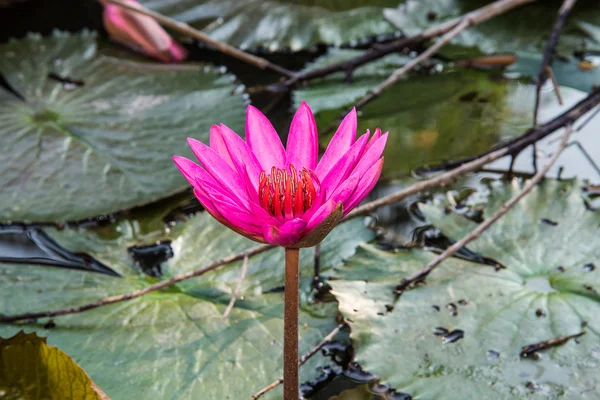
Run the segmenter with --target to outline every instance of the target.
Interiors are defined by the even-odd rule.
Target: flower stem
[[[284,400],[298,400],[299,396],[298,361],[298,325],[299,293],[299,249],[295,248],[286,248],[285,253],[286,272],[285,283],[284,316],[284,379],[283,383],[284,389]]]

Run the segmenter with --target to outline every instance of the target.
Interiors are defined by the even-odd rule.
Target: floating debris
[[[557,226],[559,223],[555,221],[546,218],[542,218],[541,221],[541,222],[551,226]]]
[[[445,328],[441,327],[436,327],[433,334],[441,338],[444,344],[452,343],[458,341],[464,337],[464,331],[459,329],[451,331]]]
[[[459,301],[458,299],[458,304],[464,306],[468,304],[468,302],[464,299],[460,299]]]
[[[538,318],[543,317],[547,316],[546,315],[544,311],[542,309],[538,308],[535,313]]]
[[[591,272],[595,270],[595,264],[591,263],[588,263],[583,266],[583,270],[586,272]]]
[[[444,344],[453,343],[463,338],[464,336],[464,332],[463,330],[457,329],[458,330],[454,330],[443,337],[443,342]]]
[[[450,315],[453,316],[457,316],[458,314],[457,306],[453,303],[450,303],[446,306],[449,311],[450,311]]]
[[[566,336],[561,336],[554,338],[541,342],[529,345],[522,347],[520,354],[521,358],[525,358],[545,349],[562,345],[569,341],[569,340],[577,338],[585,334],[585,330],[577,334]]]
[[[499,359],[500,355],[500,353],[493,350],[488,350],[487,355],[486,357],[488,361],[495,361]]]
[[[171,245],[171,241],[160,241],[154,244],[142,246],[133,246],[128,249],[131,256],[140,270],[140,271],[149,276],[154,277],[160,277],[163,275],[162,268],[162,263],[166,261],[174,255]]]
[[[52,329],[56,327],[56,325],[53,319],[51,319],[44,325],[44,329]]]
[[[448,334],[449,332],[450,331],[445,328],[441,327],[436,327],[433,334],[436,336],[444,336]]]

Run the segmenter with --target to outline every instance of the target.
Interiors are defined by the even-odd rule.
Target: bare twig
[[[547,68],[548,73],[548,77],[549,77],[551,81],[558,101],[560,106],[564,105],[564,102],[561,94],[560,87],[551,67],[549,65]]]
[[[596,89],[588,97],[560,116],[536,130],[530,130],[520,137],[496,150],[490,150],[477,157],[460,164],[453,170],[443,173],[438,176],[416,183],[397,192],[365,204],[355,209],[344,218],[344,222],[358,216],[370,213],[383,206],[392,204],[410,196],[430,189],[447,185],[457,178],[480,168],[489,163],[507,155],[512,155],[516,149],[522,148],[546,136],[560,128],[571,124],[600,102],[600,89]],[[0,322],[9,322],[77,313],[106,305],[139,297],[147,293],[167,287],[175,283],[195,277],[217,268],[222,265],[261,253],[274,247],[270,245],[261,245],[246,251],[225,257],[197,270],[192,271],[152,285],[140,290],[121,295],[107,297],[92,303],[51,311],[0,316]]]
[[[267,69],[273,71],[289,78],[293,77],[294,73],[263,58],[245,52],[227,44],[214,39],[207,34],[199,30],[193,28],[187,24],[173,19],[148,9],[138,4],[133,4],[127,3],[121,0],[101,0],[105,3],[117,5],[125,9],[148,16],[156,20],[160,24],[184,35],[195,39],[205,43],[213,47],[220,52],[255,66],[263,70]]]
[[[150,292],[158,290],[188,279],[202,275],[223,265],[248,257],[261,253],[275,247],[272,245],[259,245],[242,252],[219,259],[199,269],[175,276],[171,278],[132,292],[125,294],[106,297],[95,302],[79,306],[65,308],[52,311],[42,312],[27,313],[15,315],[0,315],[0,322],[7,323],[23,320],[28,320],[46,317],[50,317],[78,313],[104,306],[140,297]]]
[[[550,121],[537,127],[530,129],[520,136],[516,138],[500,144],[482,153],[472,156],[460,159],[437,166],[430,167],[423,169],[417,172],[423,173],[427,173],[457,168],[459,166],[477,159],[503,148],[507,148],[510,155],[516,155],[522,150],[528,146],[539,141],[557,130],[567,125],[572,124],[578,119],[597,106],[600,102],[600,88],[595,88],[590,92],[588,96],[557,117]],[[589,122],[588,118],[585,123]]]
[[[410,71],[424,61],[428,59],[436,53],[442,47],[473,24],[473,21],[470,17],[466,16],[451,30],[445,34],[434,44],[418,56],[403,66],[392,73],[392,75],[370,92],[359,100],[355,105],[357,109],[362,107],[380,95],[383,91],[391,86]]]
[[[491,162],[507,155],[513,155],[518,150],[550,134],[560,128],[573,123],[600,102],[600,89],[595,89],[586,98],[558,117],[537,129],[530,130],[518,138],[495,149],[489,150],[477,157],[473,157],[465,161],[459,161],[455,169],[426,180],[418,182],[397,192],[365,204],[355,209],[345,217],[344,221],[362,215],[370,213],[383,206],[392,204],[410,196],[430,189],[447,185],[459,177],[467,173],[478,169]],[[197,270],[192,271],[152,285],[140,290],[121,295],[107,297],[92,303],[51,311],[0,316],[0,322],[9,322],[77,313],[106,305],[139,297],[147,293],[167,287],[175,283],[198,276],[231,262],[243,259],[245,255],[252,256],[263,252],[274,247],[270,245],[264,245],[255,247],[247,251],[225,257]]]
[[[424,268],[405,278],[401,282],[395,289],[395,293],[401,293],[407,289],[412,284],[423,281],[437,266],[474,240],[480,237],[483,232],[485,231],[503,216],[523,198],[543,179],[545,175],[558,158],[567,145],[572,129],[572,125],[568,125],[562,139],[561,143],[555,153],[544,167],[535,174],[530,181],[527,182],[521,191],[500,207],[495,214],[488,218],[480,224],[469,234],[449,247],[432,261]]]
[[[536,85],[536,93],[534,109],[533,122],[534,126],[537,126],[540,101],[541,89],[549,74],[549,69],[554,51],[558,43],[560,37],[560,33],[572,8],[577,0],[564,0],[554,24],[551,34],[545,49]],[[560,93],[556,92],[560,102],[561,102]]]
[[[235,288],[230,301],[223,314],[223,319],[226,319],[231,311],[237,299],[247,272],[249,261],[249,257],[245,256],[243,260],[241,272],[239,281]]]
[[[453,170],[444,173],[432,178],[418,182],[399,191],[370,202],[356,208],[345,217],[345,220],[353,218],[359,215],[367,214],[385,205],[390,205],[410,196],[437,187],[442,187],[451,183],[456,179],[464,175],[469,172],[476,170],[491,162],[510,154],[507,149],[500,149],[496,151],[464,164]]]
[[[288,88],[298,83],[313,80],[319,78],[338,72],[344,72],[349,73],[358,67],[383,57],[389,54],[401,51],[445,34],[449,32],[453,29],[461,22],[463,18],[467,18],[473,21],[474,25],[479,24],[519,6],[537,0],[499,0],[468,13],[464,17],[455,19],[435,26],[428,29],[419,34],[398,39],[386,44],[380,44],[376,47],[354,58],[326,66],[322,68],[313,69],[298,73],[292,78],[287,80],[283,85]]]
[[[303,355],[299,360],[298,365],[301,366],[309,360],[313,356],[326,344],[332,340],[347,324],[343,323],[339,325],[319,342],[319,343],[308,352]],[[259,398],[269,391],[273,389],[279,385],[283,383],[283,377],[281,377],[256,393],[251,397],[251,400],[255,400]]]

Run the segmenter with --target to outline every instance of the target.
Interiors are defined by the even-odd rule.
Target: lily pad
[[[56,32],[48,37],[33,35],[0,46],[0,71],[14,93],[0,87],[0,172],[3,177],[0,187],[0,220],[39,221],[55,221],[74,220],[110,213],[148,203],[183,190],[187,184],[171,161],[170,155],[190,153],[185,138],[191,136],[207,140],[210,124],[224,120],[235,129],[243,127],[246,100],[241,93],[232,93],[234,77],[200,65],[162,65],[132,62],[104,56],[97,49],[95,33],[71,34]]]
[[[463,32],[451,42],[454,44],[469,48],[476,48],[483,53],[522,52],[539,52],[543,51],[562,2],[558,1],[543,1],[523,5]],[[480,0],[450,0],[446,1],[424,0],[407,0],[396,8],[384,10],[385,18],[407,34],[416,34],[432,26],[461,16],[469,12],[489,4],[489,2]],[[558,51],[570,56],[574,50],[581,50],[593,42],[593,34],[582,29],[581,23],[600,23],[597,5],[589,2],[580,2],[574,7],[561,34]]]
[[[504,78],[497,73],[462,69],[449,69],[425,75],[411,75],[409,79],[399,81],[360,110],[358,132],[379,127],[390,134],[384,155],[386,159],[383,173],[386,178],[405,176],[414,168],[481,152],[502,141],[519,135],[531,126],[533,111],[533,102],[525,103],[522,99],[525,93],[534,93],[534,86],[519,81]],[[312,82],[310,87],[294,91],[294,102],[307,101],[316,113],[317,122],[324,127],[335,121],[343,110],[351,107],[354,102],[374,88],[405,62],[406,58],[396,55],[390,55],[367,66],[357,69],[350,83],[344,83],[344,74],[335,74],[323,79]],[[309,69],[332,60],[345,59],[361,53],[354,50],[333,50],[314,64]],[[550,97],[551,93],[544,93],[544,102],[556,99]],[[320,143],[324,145],[330,140],[330,136],[323,136]]]
[[[393,33],[398,30],[383,18],[384,7],[396,7],[398,0],[378,0],[374,1],[362,0],[343,1],[337,0],[180,0],[166,2],[159,0],[142,0],[142,4],[154,10],[200,29],[204,28],[218,18],[222,18],[222,23],[211,27],[207,31],[212,37],[243,49],[261,47],[273,51],[288,49],[297,51],[322,43],[333,45],[339,45],[370,36]]]
[[[428,277],[426,284],[407,291],[398,299],[392,291],[402,278],[424,267],[435,256],[427,251],[409,250],[391,253],[364,244],[337,272],[337,279],[330,282],[343,314],[351,328],[351,338],[356,349],[356,361],[384,382],[416,399],[445,399],[449,397],[464,399],[595,399],[598,376],[595,372],[600,362],[600,323],[595,317],[600,311],[600,273],[595,266],[600,255],[598,239],[600,214],[586,208],[580,194],[580,185],[575,181],[564,182],[546,181],[468,247],[479,254],[496,259],[507,268],[497,271],[490,267],[456,259],[448,259]],[[422,207],[426,216],[449,237],[457,240],[471,230],[476,224],[462,216],[446,213],[442,204],[435,204]],[[488,217],[519,190],[521,185],[514,183],[506,186],[493,186],[483,217]],[[539,352],[537,358],[532,354],[520,356],[524,346],[581,333],[585,335]]]
[[[3,397],[10,399],[26,399],[41,398],[55,400],[99,400],[108,399],[101,390],[97,388],[85,372],[66,354],[55,347],[47,346],[45,338],[39,337],[34,333],[28,334],[19,331],[15,336],[5,339],[0,338],[0,375],[2,379],[0,383],[0,392]]]
[[[284,249],[275,248],[250,259],[246,279],[239,298],[226,321],[221,318],[239,278],[241,262],[223,266],[202,276],[134,300],[55,319],[56,326],[51,329],[43,328],[43,323],[0,325],[0,336],[10,336],[20,329],[35,330],[48,337],[48,342],[68,352],[113,399],[184,398],[209,398],[235,399],[246,398],[279,377],[282,371],[283,294],[279,289],[283,283]],[[71,251],[84,251],[120,272],[125,277],[115,278],[100,274],[27,265],[0,264],[0,313],[5,314],[57,308],[94,301],[105,296],[125,293],[144,287],[158,279],[138,273],[126,247],[139,243],[125,236],[106,241],[97,233],[81,228],[77,230],[47,231],[56,241]],[[191,270],[221,257],[257,245],[222,226],[204,212],[177,226],[164,238],[170,238],[174,256],[163,264],[163,278]],[[301,268],[303,293],[300,317],[301,354],[311,348],[336,326],[336,307],[334,303],[312,304],[308,300],[308,289],[312,280],[312,253],[307,248],[302,254]],[[322,244],[321,263],[325,271],[352,254],[357,243],[374,237],[359,218],[335,229]],[[317,368],[330,362],[323,357],[314,357],[301,371],[301,380],[313,380],[318,373]],[[264,398],[281,398],[281,389],[272,392]]]

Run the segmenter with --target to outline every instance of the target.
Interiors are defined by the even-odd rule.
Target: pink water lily
[[[187,55],[187,51],[175,41],[171,37],[153,18],[128,10],[104,0],[100,0],[104,7],[103,21],[106,29],[111,37],[125,45],[146,55],[164,62],[178,62],[184,60]],[[122,0],[129,5],[135,6],[139,4],[136,0]]]
[[[361,202],[375,185],[381,173],[383,162],[382,155],[388,134],[382,134],[378,127],[372,136],[368,131],[356,140],[357,117],[354,109],[345,117],[320,160],[318,160],[318,137],[317,128],[312,112],[306,103],[302,103],[292,119],[286,149],[269,120],[256,107],[248,106],[246,120],[246,142],[225,125],[213,125],[210,132],[210,147],[190,137],[188,141],[201,166],[181,156],[172,157],[180,170],[194,188],[194,193],[208,212],[222,223],[237,232],[256,241],[292,248],[313,246],[322,240],[339,221]]]

